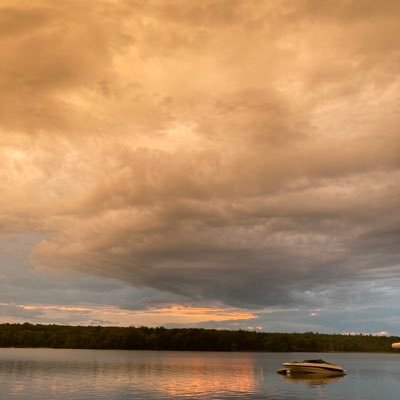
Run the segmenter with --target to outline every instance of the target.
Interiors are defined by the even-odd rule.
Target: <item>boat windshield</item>
[[[329,363],[321,359],[317,359],[313,360],[306,360],[302,362],[309,363],[320,363],[329,364]]]

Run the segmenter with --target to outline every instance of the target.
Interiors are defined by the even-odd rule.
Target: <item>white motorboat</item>
[[[339,376],[345,374],[345,371],[341,366],[334,364],[329,363],[321,359],[316,359],[312,360],[306,360],[301,362],[297,361],[283,363],[283,369],[279,370],[280,373],[291,374],[295,373],[308,374],[310,373],[328,376]]]

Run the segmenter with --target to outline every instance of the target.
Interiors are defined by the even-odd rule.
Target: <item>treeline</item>
[[[226,351],[301,352],[392,352],[391,343],[400,341],[400,337],[381,337],[369,335],[351,335],[308,333],[274,333],[254,332],[241,330],[235,331],[204,329],[176,329],[136,327],[67,326],[55,325],[36,325],[25,323],[23,324],[0,324],[0,347],[38,347],[61,348],[98,349],[160,350]]]

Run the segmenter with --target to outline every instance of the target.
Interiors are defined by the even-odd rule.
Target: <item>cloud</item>
[[[399,6],[393,1],[379,7],[372,1],[362,6],[349,2],[207,2],[203,5],[185,2],[101,2],[93,8],[86,3],[61,5],[52,3],[0,7],[0,18],[7,29],[0,42],[2,54],[0,109],[0,232],[7,235],[35,232],[42,238],[33,245],[31,260],[40,270],[71,270],[121,281],[140,290],[165,294],[167,303],[218,305],[246,308],[301,305],[310,308],[318,306],[317,293],[327,293],[327,301],[337,301],[349,281],[362,286],[371,281],[391,288],[400,273],[398,218],[400,147],[398,124],[399,54],[397,42]]]
[[[38,317],[42,315],[40,310],[27,309],[24,307],[19,305],[13,304],[0,303],[0,316],[2,320],[5,316],[8,319],[22,319],[24,320]]]
[[[255,319],[257,317],[246,310],[230,308],[206,307],[197,307],[181,306],[175,305],[162,308],[150,307],[143,309],[129,310],[120,308],[115,306],[103,306],[89,305],[83,306],[47,304],[22,304],[18,305],[14,304],[0,303],[0,319],[3,320],[17,322],[29,320],[38,323],[62,323],[70,325],[94,325],[92,324],[115,326],[157,326],[173,324],[200,324],[204,321],[211,319],[223,324],[227,321],[228,323],[236,320],[243,321]]]

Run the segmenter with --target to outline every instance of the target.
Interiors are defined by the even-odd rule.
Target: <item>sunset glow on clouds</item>
[[[400,297],[400,242],[399,227],[400,173],[399,92],[400,53],[398,44],[400,7],[398,1],[249,1],[207,0],[202,2],[178,1],[95,1],[56,2],[39,0],[27,3],[4,1],[0,6],[0,89],[0,302],[4,303],[3,318],[39,322],[92,323],[124,325],[198,324],[202,326],[240,328],[249,326],[247,319],[266,330],[347,332],[351,331],[399,333],[396,305]],[[75,319],[73,309],[88,307],[88,315]]]
[[[9,322],[11,317],[14,322],[24,322],[27,318],[40,317],[42,323],[51,323],[55,320],[64,320],[68,318],[68,324],[90,325],[135,326],[158,326],[161,324],[194,324],[209,320],[218,321],[226,321],[245,320],[257,318],[256,315],[234,308],[186,307],[175,305],[163,308],[148,308],[144,310],[130,310],[118,308],[114,306],[73,306],[51,305],[20,305],[0,303],[0,322]]]

